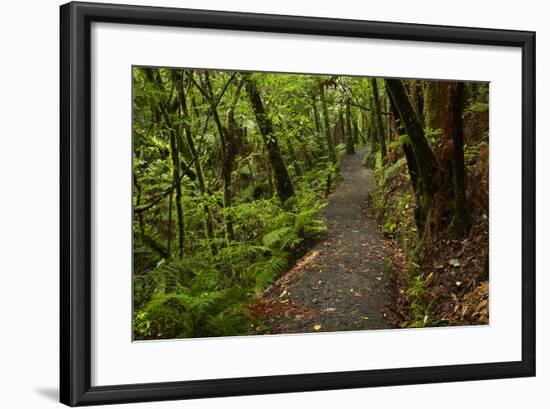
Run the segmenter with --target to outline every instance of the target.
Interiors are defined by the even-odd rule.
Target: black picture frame
[[[72,2],[61,6],[60,11],[60,253],[60,401],[69,406],[290,392],[502,378],[535,376],[535,32],[333,19],[121,5]],[[238,30],[243,31],[354,37],[411,41],[518,47],[522,50],[522,332],[522,361],[390,369],[190,381],[98,386],[91,386],[91,135],[91,63],[91,22]]]

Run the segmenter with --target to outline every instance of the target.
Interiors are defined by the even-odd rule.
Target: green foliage
[[[388,166],[385,170],[383,174],[383,179],[382,183],[387,184],[388,180],[393,178],[397,173],[398,171],[403,170],[403,167],[406,166],[406,159],[405,157],[401,157],[394,163]]]
[[[488,147],[488,140],[481,140],[476,143],[471,145],[464,145],[464,158],[466,166],[471,166],[476,163],[481,149]]]
[[[288,268],[289,263],[287,254],[279,251],[272,251],[270,256],[256,262],[246,269],[246,274],[254,278],[254,282],[253,287],[254,291],[261,291],[274,281],[277,276]]]
[[[425,128],[424,130],[426,138],[428,138],[428,139],[432,145],[432,146],[436,146],[440,144],[442,141],[443,134],[443,130],[439,128],[435,129],[429,128]]]
[[[339,143],[339,144],[335,146],[335,150],[338,157],[342,157],[345,154],[346,150],[346,145],[343,143]]]
[[[397,139],[393,141],[391,141],[388,145],[388,150],[392,150],[405,144],[410,144],[410,140],[408,135],[406,134],[401,134],[403,135],[398,135]]]
[[[236,233],[236,240],[226,243],[222,241],[216,254],[212,254],[207,240],[199,241],[195,252],[183,258],[160,259],[149,271],[134,276],[134,331],[136,339],[151,339],[220,336],[246,334],[250,325],[261,325],[249,311],[247,305],[253,302],[255,293],[264,289],[279,275],[287,269],[294,253],[303,241],[325,231],[324,222],[319,213],[323,206],[318,199],[318,194],[302,182],[297,188],[296,195],[283,206],[276,198],[256,200],[235,205],[230,209]]]
[[[425,292],[426,282],[431,279],[434,273],[430,273],[426,279],[422,274],[420,274],[413,278],[407,292],[409,299],[412,316],[412,320],[408,326],[412,328],[432,327],[437,326],[437,322],[431,318],[433,302],[433,300],[428,300]]]
[[[135,330],[137,338],[170,338],[203,337],[245,334],[249,326],[244,305],[249,299],[244,288],[234,288],[209,292],[194,293],[188,288],[182,287],[175,291],[168,294],[156,293],[143,309],[135,313]]]
[[[395,231],[397,227],[397,224],[393,221],[389,220],[385,222],[382,227],[382,233],[387,236],[391,236]]]
[[[467,107],[466,111],[469,112],[476,113],[483,112],[487,112],[489,109],[489,105],[487,102],[475,101],[474,101]]]

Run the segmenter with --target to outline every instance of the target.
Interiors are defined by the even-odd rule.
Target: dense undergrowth
[[[134,280],[134,300],[141,300],[135,307],[135,334],[137,339],[151,339],[218,336],[246,334],[253,328],[262,326],[261,320],[252,313],[248,305],[255,301],[256,294],[267,286],[295,260],[326,228],[319,212],[323,206],[321,199],[326,186],[316,185],[307,179],[320,180],[312,174],[304,176],[304,181],[299,184],[295,196],[283,205],[276,197],[237,204],[231,209],[238,240],[222,245],[213,253],[211,243],[199,242],[192,253],[184,258],[160,258],[145,246],[135,248],[142,264],[150,264],[152,268],[135,275]]]
[[[375,172],[378,188],[370,197],[371,207],[380,221],[382,232],[386,238],[386,247],[390,257],[389,266],[395,271],[394,304],[386,308],[389,317],[397,325],[403,327],[417,327],[488,324],[489,269],[488,226],[489,207],[488,194],[488,151],[487,106],[478,104],[466,110],[464,115],[470,125],[466,130],[465,159],[466,201],[473,223],[465,236],[456,238],[449,223],[443,224],[452,218],[452,203],[443,199],[438,201],[433,211],[438,217],[433,217],[427,233],[418,231],[415,219],[415,199],[406,162],[401,153],[401,143],[397,140],[389,143],[387,156],[381,162],[379,154],[376,161]],[[445,136],[441,130],[429,132],[431,145],[440,163],[445,160]]]

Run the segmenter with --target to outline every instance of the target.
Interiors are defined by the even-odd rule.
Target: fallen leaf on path
[[[368,320],[369,318],[369,317],[365,315],[366,316],[361,317],[365,320]]]
[[[321,325],[319,324],[315,324],[313,327],[314,330],[316,331],[320,331],[321,329]]]

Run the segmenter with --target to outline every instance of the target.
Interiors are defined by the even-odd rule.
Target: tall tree
[[[424,124],[426,128],[431,129],[436,129],[440,128],[440,123],[438,97],[438,85],[436,81],[423,81],[423,88],[424,102],[423,106],[424,114]]]
[[[422,81],[418,80],[409,80],[409,93],[411,102],[420,121],[424,124],[424,101]]]
[[[188,121],[184,120],[182,122],[186,138],[187,146],[192,155],[192,159],[195,169],[196,177],[199,189],[203,196],[207,194],[207,190],[203,171],[198,151],[195,145],[194,136],[190,125]],[[190,113],[187,102],[187,93],[184,86],[182,72],[179,82],[175,82],[178,86],[178,100],[183,119],[190,118]],[[206,236],[211,244],[211,249],[213,253],[217,252],[213,243],[214,231],[213,220],[210,208],[207,203],[203,203],[203,208],[205,216],[205,230]],[[194,80],[194,73],[188,70],[187,74],[190,81],[195,83]],[[208,114],[202,129],[206,129],[210,116]]]
[[[324,124],[325,136],[329,153],[330,160],[333,164],[337,163],[335,148],[330,129],[330,121],[325,92],[325,82],[320,82],[319,88],[319,92],[321,103]]]
[[[237,86],[237,89],[233,97],[228,114],[228,118],[234,128],[231,133],[228,127],[223,125],[219,115],[212,84],[208,72],[204,71],[205,96],[209,101],[214,120],[220,139],[221,169],[223,184],[224,210],[224,215],[227,242],[232,241],[234,236],[233,225],[231,214],[231,177],[236,149],[236,138],[234,135],[236,127],[233,112],[238,101],[242,84],[242,79]],[[226,85],[226,87],[233,78],[232,76]]]
[[[400,117],[396,106],[391,97],[390,98],[390,121],[394,122],[393,128],[395,129],[396,138],[401,138],[403,151],[407,162],[407,166],[416,201],[417,203],[421,203],[422,199],[420,195],[420,192],[417,187],[418,181],[418,167],[412,147],[406,136],[407,132]],[[418,234],[423,235],[425,218],[422,217],[422,213],[418,206],[417,206],[414,211]]]
[[[402,81],[397,79],[386,79],[385,83],[390,96],[398,112],[402,123],[407,133],[408,137],[416,162],[418,169],[418,176],[416,189],[418,201],[417,204],[418,219],[421,226],[425,226],[425,223],[433,203],[433,199],[437,189],[436,176],[439,172],[439,168],[437,160],[425,136],[423,126],[415,112]]]
[[[227,148],[226,161],[224,173],[224,207],[226,210],[225,216],[226,224],[226,229],[228,240],[234,240],[233,218],[230,210],[232,201],[231,173],[233,169],[233,165],[239,148],[239,128],[235,119],[234,112],[240,97],[242,87],[244,83],[242,77],[237,84],[229,108],[227,115],[227,124],[226,128],[227,132]]]
[[[458,237],[463,237],[470,227],[471,218],[466,205],[464,179],[465,172],[464,163],[464,149],[463,151],[464,137],[463,120],[462,118],[465,100],[465,91],[463,82],[455,82],[449,84],[450,105],[450,120],[449,133],[453,143],[453,164],[452,168],[453,182],[454,214],[452,225],[454,232]]]
[[[174,126],[167,107],[168,103],[164,98],[164,84],[160,72],[150,69],[145,69],[146,76],[151,83],[155,84],[159,93],[159,100],[157,113],[163,116],[169,134],[170,146],[170,153],[172,164],[172,179],[176,194],[176,206],[178,233],[178,256],[182,258],[184,249],[184,235],[185,237],[182,198],[183,200],[180,173],[180,158],[179,153],[181,147],[177,145],[181,138],[179,132],[179,128]]]
[[[173,184],[175,185],[176,197],[177,225],[178,223],[178,256],[183,257],[184,237],[184,222],[183,217],[182,196],[182,192],[180,180],[180,174],[179,151],[177,147],[176,140],[175,131],[170,131],[170,148],[172,163]],[[169,198],[173,198],[171,194]],[[171,206],[171,199],[170,204]]]
[[[294,195],[294,188],[279,148],[278,142],[274,134],[272,122],[265,108],[255,80],[250,74],[245,74],[245,88],[255,115],[256,120],[268,154],[268,158],[275,177],[275,185],[278,196],[283,202]]]
[[[355,153],[352,124],[351,109],[350,100],[349,96],[345,96],[344,100],[346,109],[346,121],[345,119],[346,127],[346,154],[351,155]]]
[[[387,153],[386,143],[385,138],[382,119],[380,99],[378,89],[377,78],[371,78],[370,80],[371,84],[373,101],[374,117],[375,127],[376,131],[377,139],[379,143],[382,159],[384,159]]]

